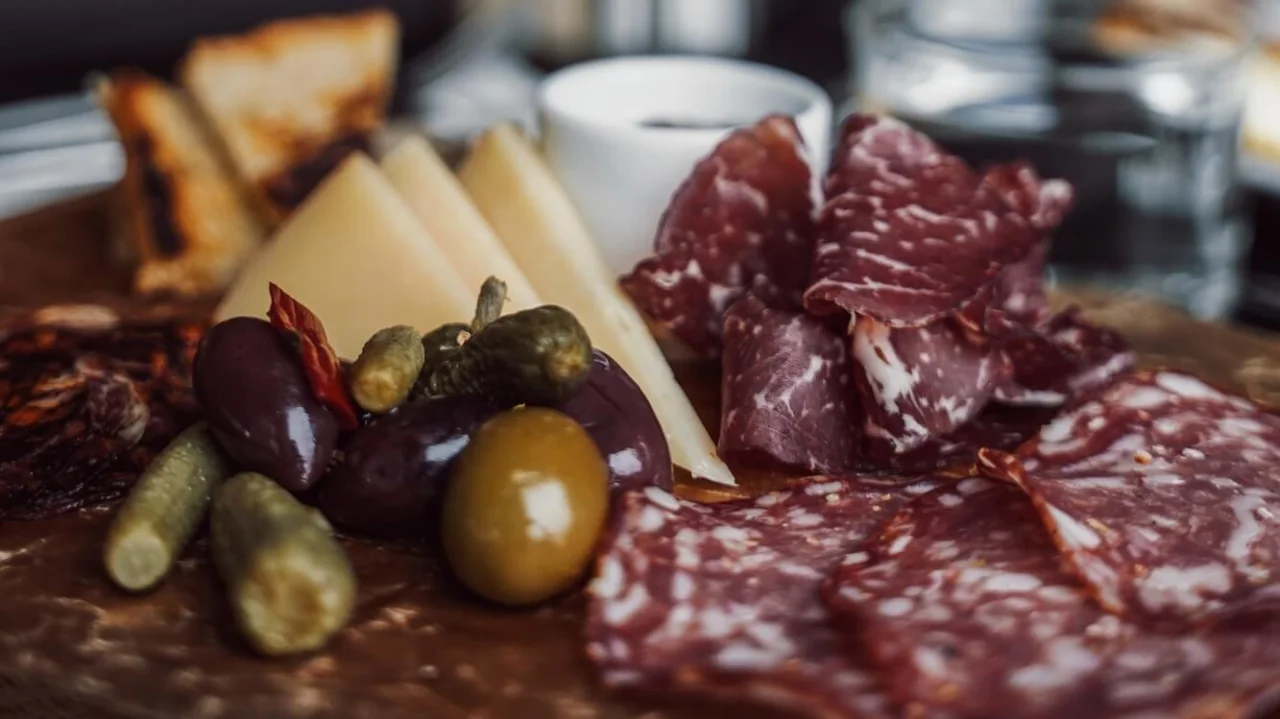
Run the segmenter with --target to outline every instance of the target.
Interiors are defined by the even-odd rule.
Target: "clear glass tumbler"
[[[1244,63],[1249,46],[1245,25],[1214,18],[1217,27],[1160,37],[1103,15],[1098,3],[1043,0],[860,0],[852,5],[847,19],[854,56],[854,104],[857,109],[888,112],[906,120],[977,166],[1018,158],[1031,160],[1042,175],[1070,180],[1078,193],[1075,208],[1056,235],[1051,267],[1059,283],[1148,292],[1181,305],[1203,318],[1222,317],[1232,310],[1239,293],[1246,218],[1236,180],[1237,145],[1244,92]]]

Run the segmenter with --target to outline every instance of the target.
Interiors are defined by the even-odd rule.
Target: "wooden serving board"
[[[303,659],[271,661],[255,657],[235,634],[203,544],[197,543],[160,590],[144,596],[128,596],[111,586],[101,571],[100,545],[110,511],[98,508],[41,521],[0,524],[0,717],[344,717],[549,717],[677,719],[713,715],[774,716],[760,710],[607,693],[595,683],[582,650],[582,598],[577,595],[535,610],[514,611],[483,604],[459,589],[427,551],[344,539],[360,581],[360,598],[353,622],[326,652]],[[112,263],[105,249],[106,202],[94,197],[0,224],[0,319],[51,303],[96,302],[136,310],[140,302],[127,296],[127,270]],[[1280,404],[1280,338],[1239,328],[1196,322],[1177,311],[1142,299],[1060,292],[1056,302],[1081,302],[1095,319],[1121,330],[1139,351],[1142,365],[1184,368],[1265,402]],[[677,373],[709,425],[717,420],[719,386],[714,368],[681,365]],[[761,492],[777,484],[778,476],[747,474],[740,490],[729,490],[684,480],[681,494],[711,500]]]

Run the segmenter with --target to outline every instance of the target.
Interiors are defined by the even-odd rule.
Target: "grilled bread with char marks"
[[[241,266],[262,244],[265,232],[214,135],[184,92],[142,72],[122,71],[96,82],[96,95],[114,123],[127,156],[127,168],[117,196],[115,240],[119,254],[137,262],[133,288],[137,293],[191,296],[219,293],[229,284]]]
[[[319,16],[271,22],[243,35],[197,40],[182,65],[178,74],[221,137],[241,178],[247,183],[265,222],[272,227],[284,219],[349,151],[368,149],[370,134],[382,125],[392,90],[398,55],[399,29],[397,18],[388,11],[374,10],[342,16]]]

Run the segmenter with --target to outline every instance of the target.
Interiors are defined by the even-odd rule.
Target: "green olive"
[[[540,602],[573,587],[588,566],[606,518],[608,503],[607,466],[587,431],[570,417],[553,409],[518,408],[495,416],[478,429],[456,461],[443,504],[442,535],[444,552],[458,577],[476,593],[498,603],[517,606]]]

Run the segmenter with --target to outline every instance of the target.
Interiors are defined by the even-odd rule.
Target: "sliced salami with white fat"
[[[1260,606],[1280,603],[1280,418],[1237,396],[1224,393],[1187,374],[1171,371],[1131,374],[1058,416],[1013,456],[984,451],[984,472],[1015,482],[1032,498],[1071,566],[1106,608],[1141,621],[1177,629],[1203,624]]]
[[[824,595],[836,618],[879,668],[886,692],[907,716],[972,718],[1165,717],[1246,717],[1280,697],[1280,647],[1275,627],[1170,636],[1149,633],[1096,607],[1074,577],[1061,568],[1058,554],[1025,495],[1008,486],[972,477],[922,497],[899,511],[872,545],[849,555],[833,573]]]
[[[813,203],[810,171],[799,132],[791,118],[770,115],[752,127],[733,132],[700,162],[675,194],[661,221],[655,243],[655,255],[640,262],[620,283],[638,307],[698,353],[712,358],[719,355],[724,314],[732,303],[750,290],[764,297],[771,306],[796,307],[809,280],[813,243]]]
[[[859,456],[858,408],[846,338],[819,319],[797,312],[769,308],[755,295],[748,295],[732,305],[725,321],[722,385],[722,415],[718,447],[721,457],[744,464],[824,474],[852,471]]]
[[[654,487],[624,495],[599,553],[598,575],[589,587],[588,650],[605,685],[745,698],[818,716],[860,718],[890,716],[876,678],[869,673],[861,656],[847,647],[830,622],[818,590],[833,565],[877,531],[878,525],[911,497],[930,491],[937,482],[818,477],[795,489],[741,502],[707,506],[684,501]]]

